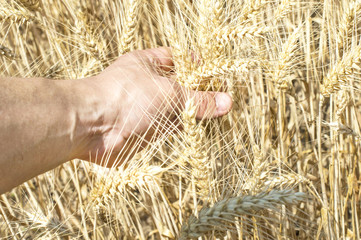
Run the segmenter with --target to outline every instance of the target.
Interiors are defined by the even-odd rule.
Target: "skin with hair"
[[[1,177],[0,186],[0,194],[7,191],[29,179],[54,168],[70,160],[77,158],[93,162],[108,167],[114,167],[126,162],[129,158],[163,133],[173,131],[180,127],[177,120],[177,114],[183,110],[185,102],[192,97],[198,106],[196,115],[197,119],[217,117],[227,114],[232,106],[232,101],[229,95],[225,93],[189,91],[174,81],[172,77],[167,77],[160,72],[168,71],[172,64],[170,48],[159,48],[128,53],[115,61],[112,65],[96,76],[77,80],[66,80],[58,81],[40,78],[32,79],[8,78],[1,78],[0,83],[0,133],[0,173]]]

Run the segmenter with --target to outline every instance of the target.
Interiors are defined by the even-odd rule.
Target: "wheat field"
[[[60,81],[64,79],[80,79],[98,74],[121,56],[135,50],[170,46],[174,67],[163,74],[169,76],[189,90],[229,92],[233,100],[233,108],[228,115],[214,119],[196,120],[197,103],[189,94],[185,107],[177,117],[184,127],[179,130],[168,127],[157,141],[153,141],[146,148],[118,167],[106,168],[76,159],[29,181],[7,193],[0,196],[0,239],[289,239],[360,239],[361,211],[360,203],[361,171],[360,167],[361,107],[360,87],[361,73],[361,0],[136,0],[104,1],[90,0],[0,0],[0,69],[2,76],[31,77],[44,77]],[[98,156],[104,160],[108,156]]]

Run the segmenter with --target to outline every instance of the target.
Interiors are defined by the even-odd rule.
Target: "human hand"
[[[78,81],[87,86],[90,108],[84,109],[79,114],[79,122],[78,131],[86,134],[73,149],[73,157],[90,161],[108,167],[117,166],[145,147],[151,141],[165,133],[177,130],[180,126],[178,114],[183,110],[186,100],[193,97],[199,106],[196,115],[197,119],[217,117],[227,114],[232,106],[232,99],[227,93],[203,92],[191,91],[179,85],[175,80],[160,73],[162,71],[169,71],[173,64],[171,58],[171,51],[168,47],[131,52],[121,57],[97,76],[84,79]]]

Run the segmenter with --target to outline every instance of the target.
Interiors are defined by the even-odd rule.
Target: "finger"
[[[232,99],[228,93],[216,92],[207,92],[195,91],[190,91],[190,95],[194,100],[195,105],[196,104],[197,108],[196,119],[206,119],[219,117],[227,114],[231,110],[233,102]]]
[[[147,54],[147,55],[150,60],[150,62],[154,64],[154,63],[163,70],[166,71],[171,71],[174,64],[172,58],[171,48],[167,47],[159,47],[161,48],[157,48],[144,50],[144,53]]]

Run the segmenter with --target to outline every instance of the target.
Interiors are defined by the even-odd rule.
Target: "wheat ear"
[[[137,26],[138,21],[137,21],[141,3],[142,3],[142,0],[129,0],[128,5],[129,3],[127,10],[127,15],[125,20],[125,24],[123,25],[122,34],[122,35],[119,41],[119,45],[120,53],[123,54],[133,49]]]
[[[290,84],[290,78],[289,78],[292,74],[292,66],[294,66],[296,59],[295,57],[298,44],[297,43],[301,27],[297,27],[293,32],[288,38],[286,42],[282,45],[282,50],[279,55],[278,60],[276,63],[273,75],[273,80],[278,88],[282,90],[286,90],[289,88]]]
[[[193,215],[189,218],[188,222],[182,226],[180,238],[181,240],[190,239],[195,239],[203,235],[224,225],[223,223],[234,222],[236,217],[243,215],[252,215],[261,210],[277,210],[277,207],[281,205],[290,205],[306,199],[306,195],[301,192],[294,192],[291,190],[273,190],[269,192],[265,192],[252,196],[253,195],[240,196],[222,200],[216,203],[211,208],[203,208],[199,213],[197,217]]]
[[[237,26],[233,27],[226,27],[219,31],[215,36],[218,41],[223,43],[225,44],[231,41],[235,41],[240,39],[247,38],[252,39],[256,37],[260,37],[264,35],[266,33],[271,31],[271,27],[260,27],[250,26],[252,27],[244,26]]]
[[[35,20],[35,15],[29,13],[22,10],[18,10],[10,6],[1,4],[0,7],[0,22],[7,21],[11,22],[12,23],[22,24],[29,23]]]
[[[241,59],[237,60],[221,59],[219,60],[215,60],[214,62],[199,66],[189,74],[182,78],[180,82],[182,85],[192,89],[203,90],[209,90],[210,88],[215,91],[221,89],[224,85],[222,77],[230,74],[237,73],[237,74],[247,72],[252,68],[256,67],[260,62],[256,60],[247,60]]]
[[[96,186],[92,191],[90,196],[90,200],[94,205],[97,210],[104,208],[108,205],[108,203],[118,196],[118,194],[124,194],[127,190],[132,189],[139,189],[145,186],[145,185],[154,183],[166,170],[166,169],[156,166],[143,166],[140,168],[134,167],[134,168],[116,172],[113,177],[106,176],[100,179],[97,184],[94,185]]]
[[[273,15],[274,19],[274,21],[278,21],[284,18],[289,13],[290,13],[292,5],[291,6],[291,1],[293,0],[281,0],[280,4],[277,7]]]
[[[357,24],[359,20],[358,16],[360,15],[361,11],[361,0],[356,0],[355,2],[351,3],[347,9],[344,12],[341,18],[340,23],[340,27],[336,38],[337,46],[339,53],[341,57],[345,51],[345,48],[349,47],[352,37],[352,33],[354,33],[354,27],[358,25]]]
[[[79,10],[76,15],[75,28],[75,34],[79,40],[80,45],[82,50],[101,64],[104,60],[103,61],[104,57],[102,55],[104,48],[103,44],[99,40],[94,32],[89,26],[88,21],[88,17],[87,13],[81,10]]]
[[[215,41],[214,34],[209,34],[212,32],[216,33],[222,28],[222,24],[225,19],[224,7],[223,9],[224,1],[222,0],[216,0],[210,1],[206,0],[202,0],[198,2],[198,13],[199,11],[198,20],[199,26],[196,27],[199,48],[201,55],[201,60],[207,61],[207,63],[212,61],[224,56],[224,43],[219,41]]]
[[[341,87],[346,85],[347,78],[353,74],[354,69],[360,68],[361,60],[361,45],[358,46],[350,50],[344,55],[340,61],[338,61],[323,80],[323,84],[321,86],[321,97],[325,98],[338,91],[342,88]]]
[[[198,190],[199,196],[205,197],[208,195],[210,186],[209,179],[210,169],[210,163],[207,154],[206,147],[204,143],[206,142],[205,135],[205,131],[202,126],[197,124],[195,119],[196,115],[197,108],[194,103],[194,99],[189,99],[186,103],[185,108],[183,112],[183,119],[184,131],[186,134],[185,139],[186,143],[186,147],[184,151],[185,162],[189,163],[191,166],[191,172]]]

